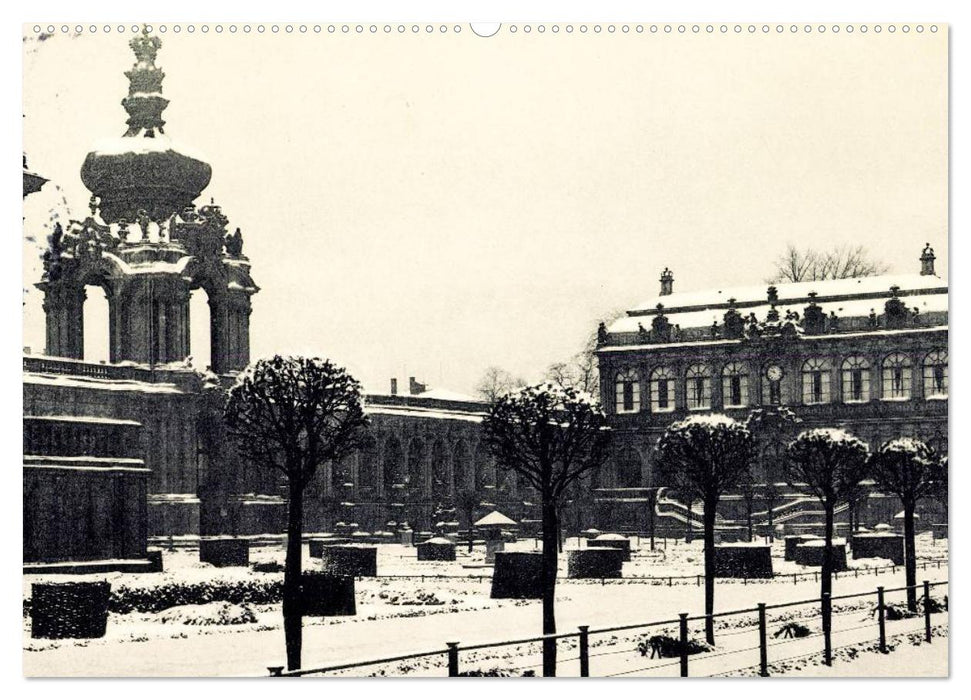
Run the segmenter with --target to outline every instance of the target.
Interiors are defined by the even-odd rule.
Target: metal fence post
[[[923,584],[924,594],[924,610],[925,632],[925,638],[928,643],[932,642],[931,629],[931,609],[930,588],[930,584],[928,580],[924,580]]]
[[[821,603],[823,618],[822,622],[823,626],[824,644],[824,664],[828,666],[832,665],[831,625],[831,602],[829,593],[823,593],[821,599]]]
[[[884,587],[880,585],[877,589],[878,605],[879,646],[879,651],[882,653],[887,653],[886,642],[885,612],[884,591]]]
[[[765,603],[758,603],[758,610],[759,637],[760,655],[760,676],[764,677],[768,677],[767,650],[766,608]]]
[[[680,667],[680,677],[688,677],[688,613],[680,613],[680,640],[681,644]]]
[[[448,672],[448,677],[457,677],[459,674],[458,642],[447,642]]]
[[[589,677],[589,657],[588,634],[589,626],[582,625],[578,627],[580,632],[579,639],[579,650],[580,672],[580,677]]]

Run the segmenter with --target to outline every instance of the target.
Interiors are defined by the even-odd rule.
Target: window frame
[[[636,368],[628,367],[618,371],[615,375],[614,390],[614,405],[616,414],[632,414],[639,413],[641,407],[640,374]],[[630,398],[630,406],[628,409],[628,398]]]

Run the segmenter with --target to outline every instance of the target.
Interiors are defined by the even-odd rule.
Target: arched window
[[[923,360],[923,381],[925,398],[938,397],[948,397],[948,350],[937,350],[930,352]]]
[[[616,382],[615,386],[616,394],[616,413],[637,413],[640,409],[639,373],[635,370],[630,368],[621,371],[616,376]]]
[[[882,365],[882,398],[886,400],[906,400],[911,398],[911,390],[912,370],[910,358],[902,353],[893,353],[885,358]]]
[[[641,486],[641,468],[642,464],[640,456],[635,449],[629,447],[622,450],[615,460],[616,476],[616,485],[620,488],[637,488]]]
[[[652,371],[650,385],[651,407],[652,412],[670,412],[675,409],[674,392],[674,386],[675,376],[673,371],[666,367],[659,367]]]
[[[705,410],[711,408],[711,372],[709,366],[702,364],[696,364],[689,367],[686,373],[686,399],[687,407],[691,410]]]
[[[748,402],[748,373],[745,365],[740,362],[734,361],[727,364],[722,371],[722,383],[723,405],[727,407],[745,407]]]
[[[842,399],[844,403],[864,403],[870,400],[870,362],[862,356],[851,356],[844,360],[841,367],[842,379]]]
[[[828,359],[822,358],[812,358],[803,363],[802,372],[803,403],[808,405],[829,403],[831,399],[830,384],[832,365]]]

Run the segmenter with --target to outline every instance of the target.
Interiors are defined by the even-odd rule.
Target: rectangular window
[[[769,380],[769,399],[768,403],[771,405],[781,405],[781,380]]]
[[[738,406],[742,404],[741,391],[741,377],[737,376],[730,377],[730,405],[734,406]]]
[[[812,399],[813,403],[822,403],[823,399],[822,390],[822,377],[821,373],[817,372],[812,374],[811,381],[812,379]]]
[[[665,410],[669,408],[669,403],[668,380],[662,380],[664,379],[658,381],[658,409]]]
[[[629,412],[634,411],[634,386],[633,382],[625,382],[623,385],[623,410]]]
[[[883,395],[885,399],[910,399],[911,368],[907,367],[886,367],[883,373]]]

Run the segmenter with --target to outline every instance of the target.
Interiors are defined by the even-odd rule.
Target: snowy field
[[[357,616],[304,619],[304,666],[310,668],[444,649],[446,641],[467,645],[536,636],[542,630],[540,601],[490,600],[490,573],[480,547],[470,556],[461,545],[457,562],[417,562],[414,549],[398,545],[378,546],[378,578],[356,581]],[[111,613],[105,638],[90,640],[31,640],[28,617],[24,615],[24,671],[25,675],[258,676],[285,662],[280,604],[236,606],[215,602],[202,605],[184,605],[156,612]],[[635,541],[632,561],[623,565],[625,580],[557,582],[557,621],[561,632],[575,631],[580,624],[594,629],[673,619],[681,612],[700,614],[705,601],[696,577],[702,569],[701,542],[660,541],[651,553],[647,540]],[[882,665],[882,659],[913,653],[934,658],[918,670],[934,675],[947,674],[947,613],[934,614],[935,644],[917,646],[904,641],[888,657],[865,650],[877,637],[874,596],[834,602],[835,665],[831,668],[815,666],[822,646],[815,604],[775,610],[768,617],[770,673],[807,674],[891,675],[911,670],[911,663]],[[165,572],[154,574],[104,574],[93,576],[24,576],[24,598],[30,598],[30,582],[42,580],[109,580],[116,591],[120,586],[150,588],[169,582],[267,583],[283,578],[281,573],[258,573],[243,567],[217,569],[200,563],[195,549],[165,551]],[[590,635],[591,675],[652,676],[678,675],[677,659],[649,659],[638,652],[638,643],[651,634],[677,635],[677,625]],[[691,657],[690,675],[750,675],[758,671],[757,615],[750,613],[717,619],[715,649]],[[718,580],[715,595],[715,613],[818,597],[818,582],[781,577],[771,581]],[[461,671],[540,673],[539,645],[532,643],[461,653]],[[840,574],[834,585],[835,596],[904,586],[903,568],[875,573],[887,560],[849,560],[853,571]],[[370,666],[330,675],[445,675],[445,654],[415,660]],[[946,580],[948,575],[946,541],[933,541],[927,533],[918,540],[919,580]],[[576,638],[559,642],[560,675],[578,674]],[[888,621],[887,636],[912,635],[923,630],[923,618]],[[783,561],[781,541],[774,546],[773,565],[777,574],[809,573],[816,570]],[[802,622],[811,636],[793,641],[772,636],[788,622]],[[282,546],[253,549],[250,561],[283,562]],[[532,539],[513,544],[508,549],[529,550],[536,546]],[[691,638],[704,639],[699,626],[691,624]],[[903,595],[888,594],[887,603],[901,603]],[[936,587],[931,595],[943,599],[946,587]],[[305,550],[305,569],[315,564]],[[561,575],[566,576],[566,556],[561,557]],[[566,549],[576,548],[577,540],[569,540]]]

